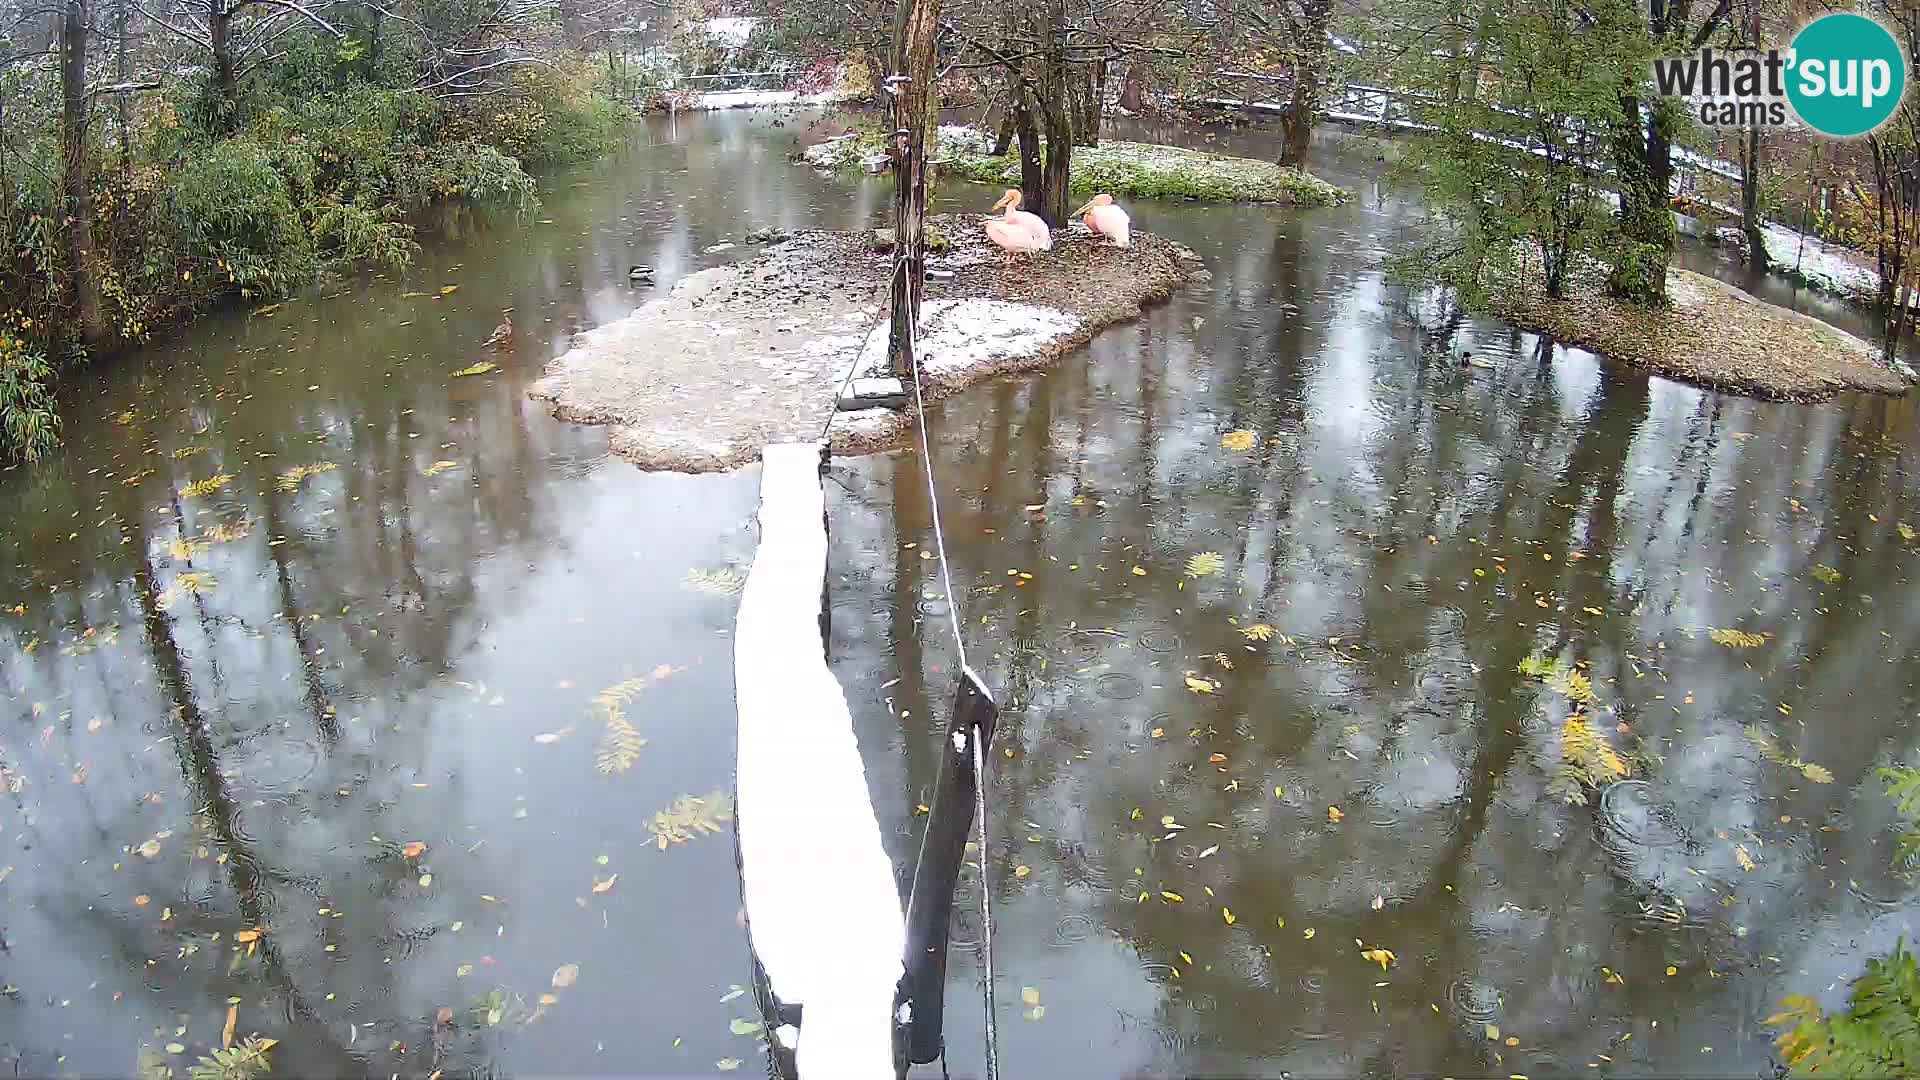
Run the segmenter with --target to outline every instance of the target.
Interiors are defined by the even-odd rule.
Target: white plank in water
[[[754,947],[778,999],[804,1006],[796,1060],[802,1080],[892,1080],[891,1015],[895,990],[903,970],[904,920],[890,862],[885,852],[844,693],[827,666],[819,622],[828,553],[818,443],[768,445],[762,452],[760,540],[737,615],[735,670],[738,734],[737,814],[744,899]]]

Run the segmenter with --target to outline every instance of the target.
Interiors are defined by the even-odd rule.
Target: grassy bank
[[[1719,281],[1678,268],[1668,269],[1669,309],[1656,309],[1625,303],[1607,295],[1603,268],[1589,268],[1574,275],[1562,299],[1548,299],[1530,276],[1489,291],[1489,306],[1495,314],[1519,326],[1665,376],[1716,389],[1776,400],[1816,401],[1850,389],[1899,394],[1909,388],[1906,379],[1883,363],[1873,345],[1822,322],[1764,301]]]
[[[298,38],[285,56],[265,67],[236,93],[218,94],[205,75],[182,79],[135,102],[121,140],[96,135],[92,146],[92,251],[84,266],[99,298],[99,319],[90,332],[78,318],[77,281],[58,184],[63,169],[57,120],[50,120],[25,143],[32,168],[7,171],[0,203],[0,457],[36,458],[57,444],[59,425],[50,386],[62,369],[117,352],[228,301],[257,302],[286,295],[325,273],[365,265],[404,268],[418,251],[409,214],[435,203],[461,200],[523,214],[538,205],[531,170],[597,154],[609,145],[625,113],[594,86],[594,69],[578,60],[513,68],[486,94],[444,99],[410,89],[416,75],[397,58],[379,62],[329,42]]]
[[[1074,147],[1069,184],[1074,192],[1084,194],[1102,192],[1129,198],[1182,198],[1200,201],[1265,203],[1314,206],[1340,204],[1350,193],[1306,172],[1260,160],[1227,156],[1163,145],[1106,141],[1097,147]],[[945,173],[980,182],[1018,187],[1020,179],[1019,159],[1011,155],[992,156],[991,138],[970,128],[948,126],[940,128],[939,151]],[[854,135],[809,149],[805,156],[809,162],[823,168],[853,169],[885,150],[882,132],[862,130]]]

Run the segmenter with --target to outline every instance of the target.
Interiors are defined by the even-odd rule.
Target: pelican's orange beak
[[[1001,210],[1009,204],[1014,197],[1012,192],[1006,192],[991,208],[991,212],[996,212]]]
[[[1078,217],[1084,215],[1094,206],[1094,200],[1090,200],[1072,212],[1071,217]]]

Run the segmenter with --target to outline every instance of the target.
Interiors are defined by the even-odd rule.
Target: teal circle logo
[[[1858,14],[1838,13],[1819,17],[1802,28],[1792,43],[1786,85],[1788,102],[1801,121],[1816,132],[1837,138],[1869,134],[1891,117],[1901,102],[1907,78],[1906,58],[1894,36],[1876,20]]]

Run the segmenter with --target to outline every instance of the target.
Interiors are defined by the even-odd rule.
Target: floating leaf
[[[742,591],[746,582],[745,575],[730,567],[724,567],[713,570],[690,569],[682,579],[681,588],[716,595],[732,595]]]
[[[647,742],[627,718],[624,709],[647,685],[646,678],[633,678],[610,686],[599,692],[590,704],[590,711],[602,715],[604,729],[596,755],[596,768],[602,773],[608,775],[626,771],[634,764]]]
[[[1147,572],[1144,568],[1137,566],[1132,567],[1130,573],[1135,576],[1146,576]]]
[[[1189,690],[1197,694],[1214,694],[1219,684],[1209,678],[1199,678],[1190,673],[1185,676],[1185,684]]]
[[[722,1058],[715,1062],[716,1068],[722,1071],[733,1071],[739,1069],[742,1063],[741,1059],[731,1058]]]
[[[1756,865],[1755,861],[1744,844],[1738,844],[1735,849],[1736,860],[1743,870],[1749,871],[1755,870]]]
[[[1224,567],[1224,559],[1218,552],[1206,551],[1190,557],[1185,564],[1185,573],[1189,578],[1199,579],[1219,574]]]
[[[294,491],[308,477],[337,469],[337,465],[329,462],[318,462],[311,464],[295,466],[280,473],[276,480],[277,486],[284,491]]]
[[[1597,726],[1581,714],[1573,714],[1563,722],[1561,756],[1564,764],[1548,788],[1569,803],[1586,804],[1585,788],[1598,788],[1628,776],[1628,766]]]
[[[227,486],[234,479],[231,474],[221,473],[189,484],[181,490],[182,496],[188,498],[201,498],[212,494]]]
[[[577,980],[579,973],[579,966],[571,963],[563,965],[555,970],[551,977],[551,985],[556,989],[565,989],[572,986]]]
[[[728,1003],[742,996],[746,992],[742,987],[735,985],[724,995],[718,1000],[723,1004]]]
[[[1017,865],[1014,870],[1015,877],[1023,879],[1031,875],[1031,868],[1025,865]]]
[[[1806,778],[1814,783],[1825,784],[1830,784],[1834,782],[1834,775],[1826,767],[1816,764],[1802,761],[1797,763],[1797,766]]]
[[[452,372],[454,377],[468,377],[482,375],[496,370],[498,364],[482,361]]]
[[[611,890],[614,886],[620,874],[616,873],[607,879],[603,880],[596,880],[592,888],[592,892],[596,894],[602,894]]]
[[[1252,449],[1256,443],[1256,434],[1249,430],[1236,430],[1222,434],[1220,444],[1223,449],[1236,452],[1242,452]]]
[[[671,844],[683,844],[700,834],[719,833],[732,818],[732,799],[726,792],[717,790],[703,797],[683,795],[675,799],[669,806],[653,815],[646,828],[656,837],[658,848],[663,851]]]
[[[450,460],[438,460],[431,464],[425,471],[426,477],[434,477],[446,471],[457,467],[457,462]]]
[[[1230,909],[1223,906],[1221,910],[1224,922],[1228,925],[1232,925],[1237,921],[1235,916]]]
[[[1384,948],[1375,948],[1363,950],[1361,954],[1364,958],[1379,964],[1383,972],[1387,971],[1391,964],[1396,958],[1394,953]]]
[[[245,944],[256,942],[262,937],[263,931],[256,928],[241,929],[233,935],[235,942]]]
[[[742,1036],[759,1034],[764,1026],[758,1022],[741,1018],[733,1018],[730,1023],[730,1029],[733,1034]]]
[[[267,1075],[272,1068],[268,1053],[278,1041],[249,1035],[240,1045],[224,1048],[201,1058],[188,1070],[189,1080],[250,1080]]]
[[[157,858],[161,852],[161,844],[157,838],[149,838],[134,850],[144,858],[151,859]]]
[[[1271,625],[1261,623],[1251,625],[1243,629],[1242,633],[1245,638],[1252,641],[1267,641],[1273,637],[1275,630]]]
[[[1897,528],[1898,532],[1903,541],[1911,542],[1916,539],[1916,531],[1910,526],[1904,523],[1898,523]]]
[[[1163,890],[1160,894],[1162,898],[1171,903],[1179,903],[1184,902],[1184,897],[1177,893]]]
[[[1816,564],[1811,571],[1813,577],[1826,584],[1836,584],[1843,580],[1844,575],[1835,568],[1825,564]]]
[[[418,859],[427,849],[427,844],[422,841],[412,841],[402,845],[401,852],[405,858]]]
[[[201,453],[205,452],[207,448],[203,446],[189,446],[174,450],[171,456],[176,460],[183,460]]]
[[[1333,823],[1338,823],[1344,819],[1344,813],[1337,806],[1329,805],[1327,812],[1328,820]]]
[[[1576,669],[1569,668],[1550,677],[1547,681],[1547,685],[1572,701],[1587,703],[1591,702],[1594,696],[1591,682],[1588,676]]]
[[[1716,643],[1731,648],[1752,648],[1764,645],[1766,640],[1764,636],[1733,629],[1714,628],[1709,630],[1709,638]]]

